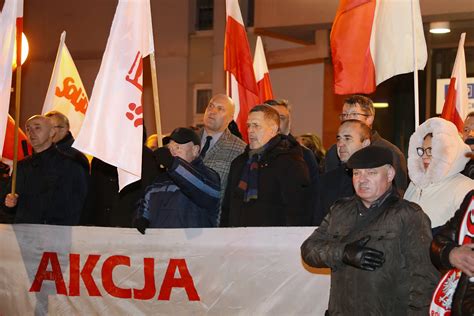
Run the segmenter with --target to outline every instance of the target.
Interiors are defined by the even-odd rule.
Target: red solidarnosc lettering
[[[88,105],[87,98],[81,87],[78,89],[75,84],[73,77],[66,77],[63,81],[63,91],[57,86],[55,90],[55,95],[59,97],[63,97],[69,100],[74,106],[75,110],[84,114],[86,112]]]
[[[154,273],[154,265],[155,263],[154,258],[144,258],[144,285],[143,289],[133,289],[133,298],[141,300],[147,300],[153,298],[156,292],[155,278]]]
[[[130,257],[118,255],[114,255],[106,259],[103,264],[101,273],[102,279],[102,283],[105,290],[112,296],[119,298],[131,298],[132,294],[132,289],[127,289],[121,288],[116,285],[113,280],[113,270],[116,266],[121,265],[130,266]]]
[[[170,259],[166,273],[159,293],[158,300],[170,300],[171,292],[172,288],[176,287],[179,288],[184,288],[190,301],[199,301],[200,298],[195,287],[194,282],[184,259]],[[175,278],[175,272],[177,268],[181,277],[179,278]]]
[[[92,272],[101,256],[99,255],[88,255],[86,261],[82,270],[80,270],[80,254],[70,254],[70,275],[69,292],[69,296],[80,296],[80,279],[81,277],[90,296],[102,296],[92,276]]]
[[[56,290],[57,294],[67,295],[66,286],[63,277],[57,254],[56,252],[44,252],[43,254],[35,276],[35,278],[28,292],[40,292],[44,280],[55,282]],[[49,263],[51,263],[51,271],[47,270]]]
[[[142,93],[143,92],[143,88],[142,84],[140,84],[139,80],[143,73],[143,59],[141,54],[139,50],[136,55],[132,65],[128,73],[125,78],[125,80],[129,82],[139,89]],[[135,69],[135,72],[132,78],[132,73]]]

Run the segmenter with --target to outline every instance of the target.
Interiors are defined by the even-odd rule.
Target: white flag
[[[2,153],[4,144],[8,117],[8,113],[10,101],[12,78],[12,62],[14,57],[14,53],[16,33],[16,24],[18,20],[20,26],[22,26],[23,6],[23,0],[5,0],[3,8],[0,15],[0,153]]]
[[[142,103],[143,81],[143,58],[153,52],[154,48],[150,4],[149,0],[119,0],[99,72],[95,82],[88,108],[82,127],[73,146],[77,149],[100,159],[118,168],[119,184],[119,190],[141,178],[141,158],[143,138],[143,110]]]
[[[60,42],[48,90],[43,107],[42,114],[54,110],[62,113],[68,117],[70,125],[70,130],[73,136],[77,137],[79,131],[82,125],[88,105],[88,98],[81,79],[73,60],[65,43],[66,31],[61,34]]]

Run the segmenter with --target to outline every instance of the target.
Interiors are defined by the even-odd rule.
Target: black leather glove
[[[144,235],[146,230],[149,226],[149,222],[146,218],[142,217],[138,217],[140,218],[136,218],[134,222],[134,225],[140,233]]]
[[[344,251],[342,260],[344,263],[363,270],[372,271],[376,269],[381,267],[385,261],[383,252],[365,246],[368,242],[370,240],[370,236],[366,236],[366,237],[354,242],[346,244]]]
[[[160,147],[155,150],[154,153],[155,158],[158,164],[168,169],[171,168],[172,164],[173,164],[174,158],[171,154],[171,153],[168,147]]]

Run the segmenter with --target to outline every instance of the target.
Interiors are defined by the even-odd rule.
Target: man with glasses
[[[372,129],[371,142],[374,145],[389,148],[393,155],[393,165],[396,171],[394,182],[401,195],[406,189],[408,184],[407,181],[407,171],[406,158],[399,148],[380,136],[377,131],[372,128],[375,116],[375,110],[371,99],[360,95],[353,95],[344,101],[342,112],[339,116],[340,120],[343,121],[353,119],[358,120],[364,123]],[[337,149],[336,145],[331,146],[326,155],[325,162],[325,171],[327,172],[336,168],[342,164],[337,154]]]
[[[50,120],[53,127],[54,131],[53,141],[59,151],[64,154],[68,156],[79,163],[89,173],[89,162],[85,155],[76,149],[71,147],[74,141],[74,137],[72,135],[70,131],[70,127],[68,118],[62,113],[57,111],[50,111],[44,115]]]

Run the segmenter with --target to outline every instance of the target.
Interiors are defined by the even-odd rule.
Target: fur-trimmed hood
[[[463,142],[454,124],[442,118],[430,118],[418,127],[414,133],[410,138],[408,153],[408,170],[411,181],[418,187],[424,188],[431,184],[437,183],[441,181],[445,178],[461,172],[464,168],[469,159],[465,154],[471,151],[469,146]],[[422,160],[418,155],[416,149],[418,147],[422,147],[423,139],[428,133],[433,133],[432,144],[432,159],[428,168],[425,172]]]

